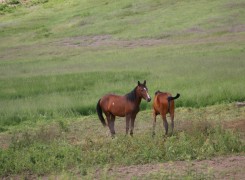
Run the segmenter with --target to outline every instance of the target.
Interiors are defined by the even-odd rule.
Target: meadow
[[[24,1],[12,0],[7,3],[0,3],[0,130],[1,152],[0,175],[5,176],[13,174],[29,174],[43,175],[49,173],[71,172],[91,177],[94,166],[104,167],[114,165],[146,164],[167,161],[202,159],[220,155],[244,152],[244,136],[222,129],[222,121],[244,119],[244,108],[236,109],[234,102],[245,101],[244,91],[245,87],[245,63],[244,28],[245,14],[243,1],[214,0],[189,1],[147,0],[124,1],[102,0],[83,1],[73,0],[36,0]],[[120,120],[116,127],[120,128],[118,139],[111,141],[96,116],[95,106],[99,98],[107,93],[126,94],[136,86],[138,81],[146,80],[151,97],[157,90],[168,91],[174,95],[180,92],[181,98],[176,101],[177,117],[180,123],[175,135],[169,138],[163,143],[161,134],[152,141],[150,134],[151,128],[151,103],[142,102],[138,119],[140,128],[133,139],[124,137],[124,121]],[[193,123],[192,131],[181,128],[187,119]],[[127,158],[123,158],[127,152],[132,155]],[[206,111],[212,116],[207,118]],[[213,119],[218,125],[212,125]],[[203,123],[207,129],[201,129]],[[195,148],[189,150],[190,144]]]

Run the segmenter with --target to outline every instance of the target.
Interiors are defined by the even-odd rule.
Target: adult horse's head
[[[136,90],[137,94],[148,102],[152,101],[151,100],[151,98],[148,93],[148,89],[146,85],[146,79],[142,85],[138,80],[138,87],[137,85]]]

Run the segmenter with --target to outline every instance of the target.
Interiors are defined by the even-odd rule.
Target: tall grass
[[[130,91],[135,87],[138,80],[142,81],[146,79],[150,95],[153,96],[156,90],[169,91],[174,94],[178,92],[182,96],[175,105],[183,107],[202,107],[214,104],[245,100],[243,91],[244,87],[244,58],[243,31],[239,28],[243,21],[242,1],[231,2],[226,0],[218,1],[204,1],[193,2],[176,0],[172,2],[166,1],[81,1],[73,0],[68,2],[61,0],[53,0],[49,1],[30,1],[26,4],[20,4],[14,8],[12,13],[4,12],[0,19],[0,58],[0,125],[15,125],[27,120],[50,119],[57,117],[73,117],[79,115],[95,114],[95,104],[101,96],[107,93],[115,93],[123,95]],[[88,42],[94,41],[93,35],[120,43],[118,45],[102,44],[94,47],[81,45],[86,41],[83,37],[89,37]],[[146,45],[136,41],[143,38],[150,40],[162,40],[161,44]],[[121,45],[125,39],[135,43],[133,47]],[[152,105],[143,102],[141,109],[150,109]]]
[[[17,124],[22,121],[30,119],[35,120],[42,118],[51,119],[55,117],[66,117],[80,115],[86,115],[95,113],[95,105],[100,97],[107,93],[115,93],[123,95],[131,91],[136,85],[138,80],[142,81],[146,79],[150,95],[153,96],[156,90],[169,91],[174,95],[178,92],[182,96],[175,105],[185,107],[202,107],[219,103],[227,103],[245,100],[243,95],[244,83],[244,61],[240,58],[242,53],[242,48],[233,49],[227,52],[225,47],[215,54],[210,50],[218,45],[213,45],[210,47],[203,46],[204,49],[198,49],[202,47],[185,47],[185,51],[179,52],[179,55],[169,53],[169,51],[180,51],[181,47],[160,47],[147,49],[143,48],[131,50],[113,51],[98,51],[94,54],[91,52],[84,53],[84,57],[74,57],[67,61],[58,58],[54,61],[29,61],[21,63],[15,62],[4,62],[0,68],[3,75],[0,80],[1,87],[0,91],[1,119],[1,124],[6,125]],[[151,108],[151,103],[146,103],[142,100],[142,109],[147,109]],[[20,72],[15,72],[17,65]],[[200,56],[203,52],[204,56]],[[86,61],[87,57],[90,61]]]

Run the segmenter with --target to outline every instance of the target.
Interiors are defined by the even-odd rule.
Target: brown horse
[[[172,134],[173,134],[174,124],[174,99],[176,99],[180,97],[180,94],[176,93],[178,94],[174,97],[172,97],[172,95],[170,93],[157,91],[156,93],[155,91],[155,95],[153,103],[153,137],[155,134],[156,116],[159,114],[161,115],[163,120],[163,124],[165,128],[165,135],[169,134],[168,133],[168,124],[166,116],[167,113],[170,113],[171,121]]]
[[[138,80],[138,85],[130,92],[127,94],[123,96],[116,95],[112,94],[108,94],[104,96],[98,101],[96,109],[97,111],[98,116],[103,125],[106,126],[106,123],[104,118],[102,114],[103,111],[107,119],[107,123],[109,127],[112,137],[114,137],[115,133],[114,124],[115,120],[115,116],[124,117],[126,117],[126,134],[128,134],[129,128],[129,124],[131,121],[130,131],[130,135],[133,136],[134,124],[137,113],[138,113],[140,108],[139,108],[141,101],[142,98],[149,102],[151,101],[151,97],[149,96],[147,87],[146,86],[146,80],[142,85]]]

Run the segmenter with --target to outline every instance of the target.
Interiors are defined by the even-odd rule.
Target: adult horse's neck
[[[138,87],[135,87],[132,91],[125,95],[128,101],[132,101],[130,102],[137,104],[135,105],[139,105],[141,102],[141,100],[142,98],[137,94],[136,89]]]

